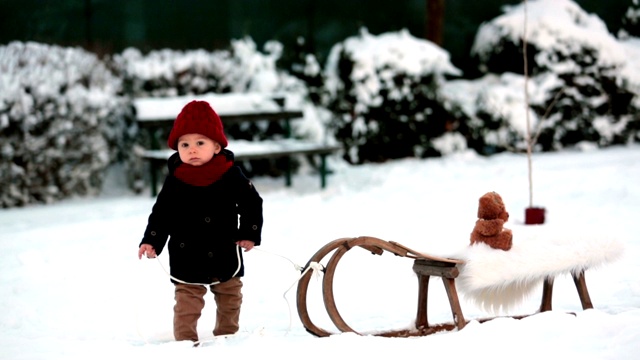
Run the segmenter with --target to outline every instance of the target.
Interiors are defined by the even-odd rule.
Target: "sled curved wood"
[[[306,330],[311,333],[317,336],[322,337],[330,336],[332,333],[317,326],[310,319],[306,303],[308,285],[312,275],[311,271],[306,273],[299,280],[297,290],[297,307],[299,316]],[[342,238],[331,241],[317,251],[310,259],[303,269],[307,269],[312,262],[319,263],[328,254],[351,238]]]
[[[398,243],[368,236],[363,236],[354,238],[342,238],[330,242],[317,251],[306,264],[305,269],[313,262],[318,263],[326,256],[332,252],[334,252],[324,269],[323,288],[323,298],[326,310],[333,323],[340,331],[358,333],[344,321],[337,308],[334,297],[333,286],[334,276],[337,265],[346,252],[355,247],[360,247],[367,250],[376,255],[380,255],[387,251],[399,256],[406,257],[418,260],[423,260],[451,267],[462,262],[456,259],[451,259],[418,252]],[[311,320],[308,311],[306,302],[308,285],[312,274],[308,272],[299,280],[297,292],[297,307],[300,318],[306,330],[316,336],[323,337],[332,335],[332,333],[315,325]],[[426,334],[426,328],[416,330],[421,334],[409,331],[393,331],[376,334],[383,336],[401,336],[422,335]],[[455,324],[447,327],[431,327],[428,332],[432,333],[436,331],[455,328]]]

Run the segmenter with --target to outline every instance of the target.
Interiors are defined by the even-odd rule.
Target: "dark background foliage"
[[[131,46],[146,52],[156,49],[214,49],[225,48],[230,40],[251,36],[260,48],[267,41],[276,40],[284,44],[286,49],[293,51],[300,37],[305,38],[304,47],[306,52],[315,54],[322,63],[331,46],[347,37],[357,35],[360,28],[364,26],[373,34],[406,29],[414,36],[427,39],[428,5],[432,2],[443,6],[441,46],[451,54],[452,62],[469,77],[478,75],[476,65],[470,60],[469,51],[479,25],[501,14],[503,5],[518,4],[520,0],[397,0],[188,0],[0,0],[0,43],[7,43],[14,40],[31,41],[68,46],[81,46],[97,54],[118,53]],[[615,35],[621,27],[624,15],[631,0],[577,0],[578,4],[586,11],[597,14]],[[628,28],[638,27],[636,23],[627,23]],[[292,52],[284,61],[296,56]]]

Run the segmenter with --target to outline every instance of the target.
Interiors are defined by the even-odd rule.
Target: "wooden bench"
[[[208,101],[216,111],[226,127],[236,124],[247,124],[263,122],[282,122],[284,130],[283,138],[254,141],[229,139],[228,149],[235,153],[235,161],[282,158],[286,159],[285,180],[285,186],[292,186],[292,169],[290,160],[292,156],[320,156],[319,171],[321,188],[326,187],[328,171],[325,157],[340,150],[339,145],[332,145],[308,140],[296,139],[291,138],[292,132],[290,121],[303,118],[303,111],[284,108],[284,98],[273,98],[263,94],[211,94],[196,97],[199,100]],[[141,150],[140,156],[150,163],[151,196],[157,196],[158,170],[166,164],[166,160],[175,152],[160,145],[162,143],[160,130],[170,128],[177,115],[185,104],[194,99],[194,97],[176,97],[172,98],[141,98],[134,100],[137,122],[140,128],[149,133],[151,144],[150,148]]]

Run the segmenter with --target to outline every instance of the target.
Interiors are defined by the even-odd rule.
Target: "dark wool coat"
[[[260,246],[263,220],[262,213],[262,199],[250,181],[237,166],[233,166],[216,182],[208,186],[195,186],[184,183],[173,175],[175,169],[181,163],[177,152],[169,160],[169,173],[153,207],[141,244],[151,244],[159,256],[168,239],[170,270],[172,276],[185,282],[210,284],[215,281],[225,281],[235,276],[244,276],[242,250],[234,243],[239,240],[250,240]],[[234,156],[229,150],[223,150],[223,154],[232,160]]]

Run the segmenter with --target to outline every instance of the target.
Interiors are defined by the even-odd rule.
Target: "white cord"
[[[313,270],[317,276],[320,272],[324,270],[322,264],[315,262],[310,262],[306,268],[299,265],[295,263],[287,257],[264,250],[260,248],[253,248],[260,251],[276,256],[283,258],[291,262],[296,270],[301,272],[301,274],[283,294],[283,297],[287,305],[289,312],[289,326],[287,332],[291,330],[292,326],[292,313],[291,306],[287,298],[287,294],[299,281],[309,270]]]
[[[284,292],[283,297],[287,304],[289,311],[289,326],[287,332],[291,330],[292,324],[292,313],[290,304],[286,296],[287,294],[311,268],[317,276],[320,272],[324,270],[322,264],[315,262],[311,262],[307,268],[303,271],[296,281]]]
[[[286,257],[260,248],[259,247],[255,247],[252,249],[260,251],[276,256],[280,257],[292,263],[294,267],[297,271],[303,271],[304,267],[301,266],[293,262],[293,261]]]

